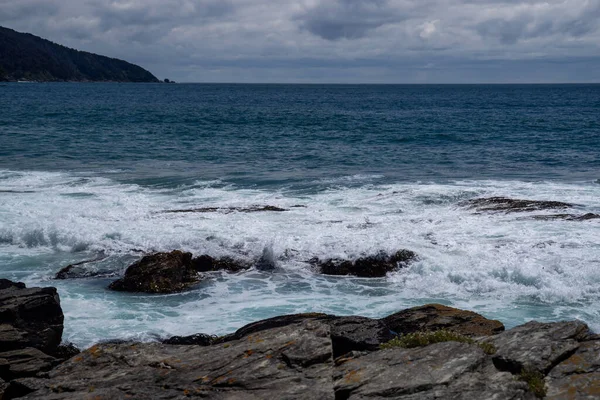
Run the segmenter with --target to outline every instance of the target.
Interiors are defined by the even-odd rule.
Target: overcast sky
[[[127,60],[145,67],[159,77],[191,82],[261,82],[408,83],[547,82],[600,82],[600,0],[229,0],[0,0],[0,25],[24,32],[29,32],[71,47]]]

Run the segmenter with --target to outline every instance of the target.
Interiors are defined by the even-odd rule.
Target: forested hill
[[[157,78],[150,72],[138,66],[122,60],[102,56],[87,52],[71,49],[30,34],[21,33],[0,26],[0,81],[28,80],[33,81],[107,81],[130,82],[158,82]]]

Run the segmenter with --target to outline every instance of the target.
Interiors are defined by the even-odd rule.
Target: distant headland
[[[126,82],[161,82],[153,74],[141,67],[122,60],[107,57],[66,47],[27,33],[21,33],[8,28],[0,27],[0,81],[27,81],[50,82],[72,81],[79,82],[101,82],[105,81]]]

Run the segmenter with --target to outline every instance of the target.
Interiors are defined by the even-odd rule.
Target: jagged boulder
[[[75,348],[71,345],[60,345],[63,328],[63,314],[60,305],[59,297],[55,288],[27,288],[23,283],[0,279],[0,399],[9,399],[22,396],[34,390],[18,383],[18,379],[36,379],[46,373],[66,358],[73,354]]]
[[[26,288],[23,283],[13,282],[0,278],[0,348],[4,351],[16,350],[31,347],[38,349],[48,354],[53,354],[61,342],[64,318],[60,304],[60,300],[56,289],[52,287],[40,288]]]
[[[176,250],[168,253],[160,253],[144,256],[142,259],[128,267],[123,278],[113,282],[109,285],[109,289],[117,291],[155,293],[170,293],[182,291],[199,282],[200,278],[196,271],[192,265],[192,254]]]
[[[439,304],[430,304],[422,306],[416,307],[397,312],[382,319],[390,329],[397,334],[408,334],[421,331],[434,331],[443,329],[452,331],[467,336],[490,336],[504,331],[504,326],[500,321],[488,319],[475,312],[457,309]]]
[[[337,276],[349,275],[368,278],[377,277],[384,277],[388,273],[405,266],[410,262],[417,258],[417,254],[409,250],[401,250],[391,255],[384,252],[379,252],[378,254],[359,258],[355,260],[329,259],[323,261],[315,257],[308,262],[316,268],[318,272],[327,275],[339,275]]]

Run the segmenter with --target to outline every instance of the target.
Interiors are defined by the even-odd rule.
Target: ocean
[[[573,213],[600,213],[600,85],[289,85],[58,83],[20,84],[0,84],[0,277],[22,281],[29,286],[57,286],[65,316],[64,339],[82,347],[110,338],[145,340],[192,333],[225,334],[256,320],[288,313],[311,312],[381,317],[404,308],[434,302],[471,310],[504,322],[508,328],[531,320],[550,321],[578,318],[600,331],[600,221],[537,220],[529,216],[557,212],[479,213],[462,205],[469,199],[495,196],[574,203]],[[215,273],[186,293],[164,295],[118,293],[105,289],[116,276],[54,281],[56,272],[70,263],[105,257],[88,268],[119,275],[145,252],[174,250],[252,260],[271,250],[279,269],[268,273],[253,269],[237,274]],[[316,275],[307,261],[313,257],[354,259],[360,256],[409,248],[419,255],[418,261],[381,279]],[[164,211],[208,207],[243,207],[268,205],[286,208],[285,212],[169,213]]]

